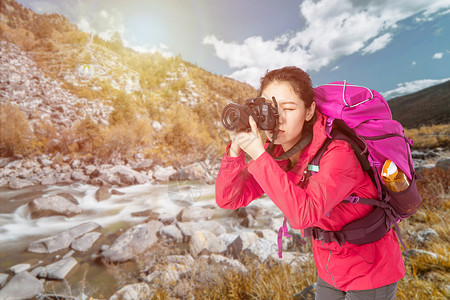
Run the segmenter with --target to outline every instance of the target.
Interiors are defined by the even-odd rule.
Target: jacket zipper
[[[328,250],[329,251],[329,255],[326,265],[326,270],[327,272],[330,276],[333,283],[333,286],[338,289],[339,289],[336,284],[333,276],[329,270],[328,269],[328,265],[330,261],[331,257],[331,249],[327,248],[325,248],[324,243],[322,240],[322,244],[323,248]]]

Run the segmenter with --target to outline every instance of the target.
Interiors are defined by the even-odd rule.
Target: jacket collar
[[[289,177],[293,180],[298,184],[301,180],[306,169],[309,163],[314,157],[325,141],[327,137],[325,132],[326,124],[327,117],[322,114],[316,110],[317,119],[313,127],[313,140],[308,146],[303,149],[296,166],[289,170],[290,161],[288,160],[279,161],[279,164],[282,169],[288,172]],[[283,149],[281,145],[277,145],[274,151],[274,156],[277,157],[284,153]]]

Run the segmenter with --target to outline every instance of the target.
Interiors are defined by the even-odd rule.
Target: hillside
[[[226,77],[213,74],[183,60],[180,56],[167,58],[158,53],[139,53],[124,46],[118,33],[109,41],[80,31],[64,17],[56,14],[37,14],[12,0],[5,0],[0,3],[1,58],[0,98],[2,121],[0,156],[46,154],[53,155],[58,154],[75,156],[93,160],[100,159],[106,162],[112,159],[126,159],[139,154],[163,162],[179,165],[219,155],[222,151],[228,136],[220,124],[221,109],[230,101],[239,102],[256,95],[256,91],[251,86]]]
[[[418,128],[422,126],[425,126],[441,124],[450,124],[450,81],[424,89],[415,93],[391,99],[388,102],[392,112],[393,118],[401,123],[406,128]]]

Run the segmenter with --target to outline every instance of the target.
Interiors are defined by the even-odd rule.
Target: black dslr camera
[[[250,115],[252,116],[260,130],[274,130],[277,128],[279,115],[276,100],[273,98],[275,106],[264,98],[258,97],[260,98],[247,99],[244,105],[233,103],[226,105],[222,113],[222,123],[226,130],[231,131],[238,131],[236,132],[248,131],[251,127],[248,121]]]

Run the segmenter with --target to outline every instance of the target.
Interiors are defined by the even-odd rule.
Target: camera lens
[[[240,111],[237,105],[232,104],[228,104],[224,109],[222,113],[222,123],[226,130],[231,131],[237,130],[239,124],[240,118]]]

